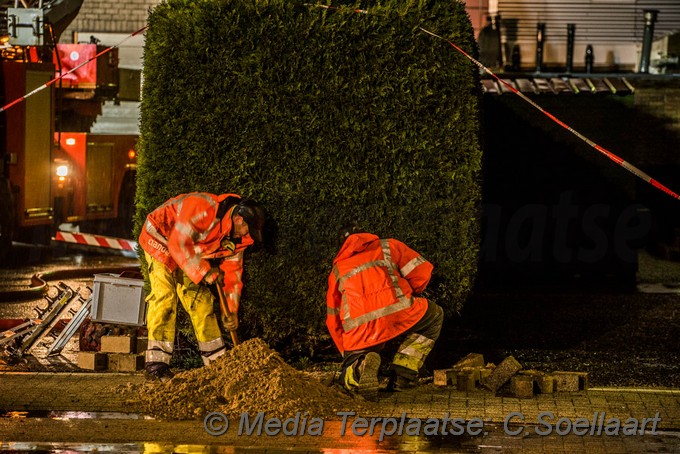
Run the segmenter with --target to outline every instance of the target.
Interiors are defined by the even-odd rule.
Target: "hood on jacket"
[[[339,261],[350,257],[367,249],[370,244],[380,239],[378,236],[370,233],[357,233],[349,236],[343,244],[333,262],[334,264]]]

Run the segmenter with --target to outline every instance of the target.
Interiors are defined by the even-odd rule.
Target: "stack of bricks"
[[[546,394],[556,392],[576,392],[588,389],[588,374],[584,372],[575,372],[557,371],[549,373],[533,370],[523,370],[522,365],[512,356],[507,357],[497,366],[491,363],[485,364],[483,355],[475,353],[470,353],[451,367],[434,371],[434,385],[439,386],[455,386],[458,390],[468,392],[478,390],[486,390],[496,393],[503,389],[508,389],[513,396],[520,398],[531,398],[536,393]]]
[[[440,386],[455,385],[458,389],[470,391],[476,389],[482,382],[486,381],[493,371],[493,365],[485,365],[484,359],[481,354],[471,353],[460,360],[449,369],[435,370],[434,381],[435,385]]]
[[[144,355],[147,345],[147,338],[143,338],[132,335],[125,335],[121,336],[101,336],[101,348],[99,352],[80,351],[78,357],[78,366],[82,369],[97,371],[109,370],[115,372],[135,372],[143,369],[145,364]]]

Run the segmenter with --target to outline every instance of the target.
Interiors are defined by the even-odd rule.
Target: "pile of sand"
[[[166,383],[153,382],[123,390],[135,394],[134,400],[142,405],[142,410],[146,413],[162,419],[190,419],[199,418],[210,412],[219,411],[231,418],[240,416],[244,411],[254,416],[259,412],[265,412],[267,416],[281,418],[294,416],[298,412],[308,412],[309,417],[332,418],[339,411],[358,410],[371,404],[360,399],[354,399],[337,388],[324,385],[317,379],[288,365],[277,352],[273,351],[261,339],[253,339],[242,343],[208,366],[178,373]]]

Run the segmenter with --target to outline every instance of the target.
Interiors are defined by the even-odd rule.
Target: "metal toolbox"
[[[94,274],[94,287],[92,295],[92,303],[91,320],[97,322],[142,326],[146,324],[146,305],[143,279],[130,278],[106,273],[108,274]]]

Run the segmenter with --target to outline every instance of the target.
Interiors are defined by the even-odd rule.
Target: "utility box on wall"
[[[141,85],[141,70],[137,69],[119,68],[119,80],[118,99],[125,101],[140,101]]]
[[[145,293],[143,287],[143,279],[128,278],[106,273],[107,274],[96,274],[94,278],[93,302],[91,320],[97,322],[142,326],[146,324],[146,310]]]

